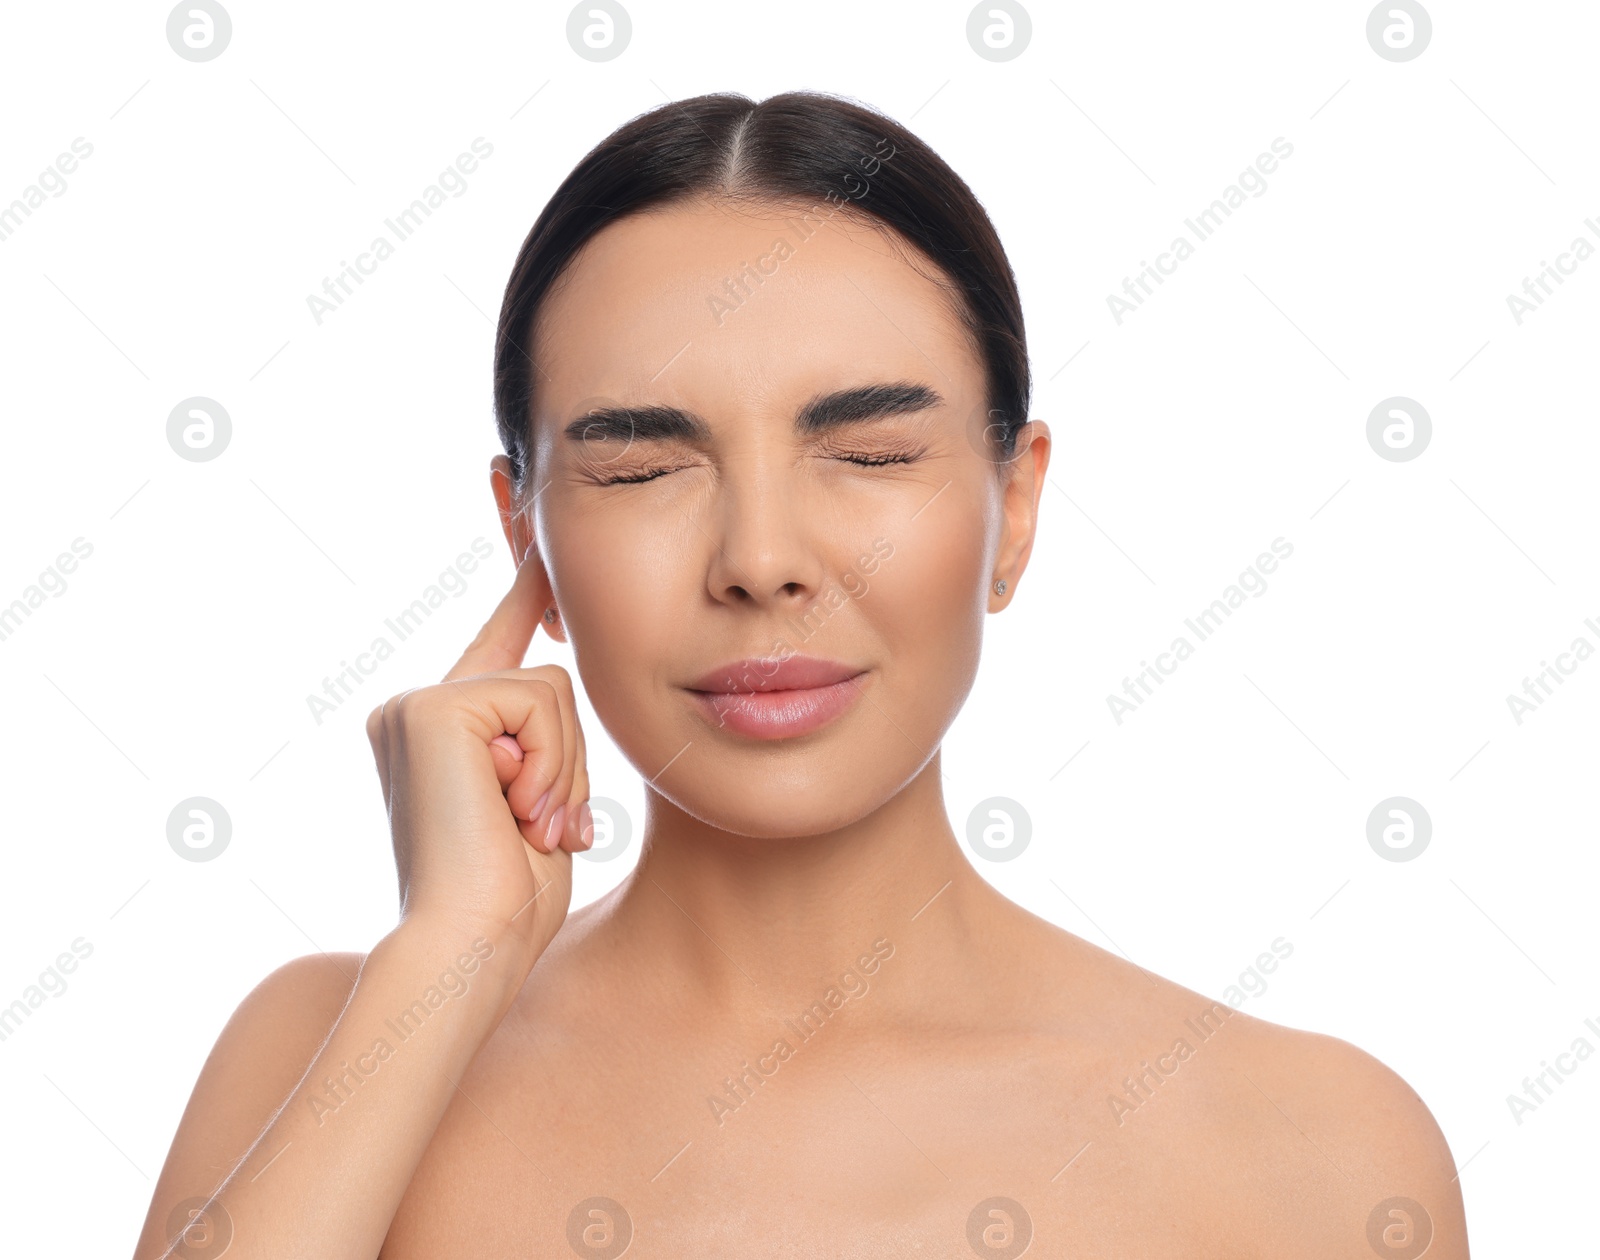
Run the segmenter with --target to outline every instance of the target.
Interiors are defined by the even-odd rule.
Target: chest
[[[1093,1070],[1064,1074],[1056,1056],[1013,1045],[966,1045],[957,1053],[922,1054],[845,1039],[790,1035],[665,1050],[637,1029],[585,1047],[522,1047],[482,1056],[462,1083],[397,1213],[381,1260],[447,1257],[636,1257],[739,1256],[914,1257],[1127,1254],[1241,1259],[1249,1254],[1225,1214],[1228,1187],[1199,1130],[1190,1135],[1180,1102],[1143,1126],[1113,1123],[1103,1083]]]

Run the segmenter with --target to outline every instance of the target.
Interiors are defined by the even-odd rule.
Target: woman
[[[330,1257],[815,1255],[1274,1256],[1467,1256],[1453,1160],[1431,1115],[1400,1078],[1354,1046],[1239,1015],[1041,921],[996,893],[964,859],[942,803],[939,744],[974,681],[984,616],[1006,609],[1027,566],[1051,446],[1047,428],[1027,418],[1029,379],[1019,294],[992,225],[971,192],[928,147],[888,118],[836,98],[797,92],[758,103],[723,94],[668,105],[629,123],[590,153],[559,188],[525,242],[504,297],[496,356],[496,404],[503,445],[490,479],[517,571],[511,590],[445,681],[391,698],[368,719],[402,884],[400,924],[367,954],[298,958],[268,977],[238,1008],[201,1074],[157,1188],[137,1254]],[[648,784],[643,852],[630,879],[568,918],[572,853],[593,843],[583,739],[565,670],[520,666],[537,628],[569,643],[593,710]]]

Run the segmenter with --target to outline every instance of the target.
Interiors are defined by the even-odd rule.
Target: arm
[[[401,927],[380,942],[362,964],[358,955],[310,956],[281,967],[248,997],[223,1032],[199,1079],[157,1186],[134,1259],[206,1254],[207,1241],[231,1230],[230,1257],[372,1257],[378,1254],[396,1209],[462,1074],[509,1004],[508,981],[516,974],[479,944]],[[186,1248],[176,1245],[195,1208],[201,1213]]]
[[[538,621],[540,565],[524,563],[510,591],[442,685],[404,692],[373,711],[367,726],[388,811],[401,891],[402,920],[358,966],[352,954],[302,959],[274,973],[243,1003],[214,1048],[185,1113],[149,1211],[135,1260],[226,1254],[238,1260],[299,1256],[369,1260],[378,1254],[401,1199],[462,1076],[565,918],[571,895],[571,853],[593,843],[583,808],[588,796],[586,758],[569,676],[558,667],[516,669]]]

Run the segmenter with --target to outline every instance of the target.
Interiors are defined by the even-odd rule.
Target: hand
[[[541,615],[534,563],[523,563],[510,590],[442,683],[401,693],[373,711],[366,722],[390,819],[404,922],[415,920],[469,939],[475,934],[510,947],[518,987],[565,919],[571,896],[571,853],[592,845],[586,753],[570,676],[561,666],[519,668]]]

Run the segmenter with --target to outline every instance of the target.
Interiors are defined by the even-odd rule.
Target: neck
[[[646,975],[682,977],[711,1007],[732,1016],[767,1014],[815,999],[852,969],[881,965],[910,1005],[919,1004],[977,965],[1012,906],[974,872],[950,826],[943,802],[938,752],[913,780],[875,812],[830,834],[761,840],[724,832],[690,816],[651,790],[642,853],[636,870],[609,899],[603,917],[614,947]],[[893,950],[893,962],[874,964],[869,956]]]

